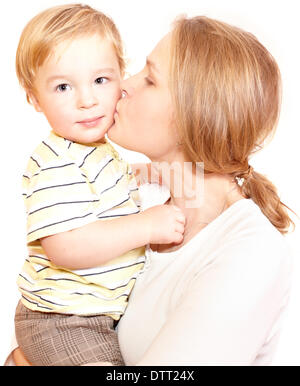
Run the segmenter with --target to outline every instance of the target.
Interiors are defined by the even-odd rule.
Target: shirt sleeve
[[[136,178],[133,172],[130,164],[126,164],[125,168],[125,172],[127,177],[128,183],[128,187],[130,195],[133,200],[138,208],[142,207],[141,206],[141,200],[137,183]]]
[[[223,251],[223,258],[204,271],[196,275],[179,302],[170,313],[165,323],[144,355],[137,365],[251,365],[267,338],[274,323],[281,313],[286,304],[286,300],[290,289],[290,260],[285,251],[279,248],[276,252],[266,256],[262,256],[258,253],[259,247],[255,249],[249,246],[249,251],[238,248]]]
[[[22,179],[26,178],[24,198],[27,216],[27,242],[29,243],[43,237],[70,230],[84,225],[97,220],[94,211],[94,207],[99,202],[99,198],[94,194],[92,186],[88,182],[76,164],[62,159],[57,159],[56,161],[42,167],[32,175],[27,175]]]

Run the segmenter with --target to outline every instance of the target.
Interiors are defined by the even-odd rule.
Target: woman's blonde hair
[[[254,201],[274,226],[282,233],[286,233],[293,222],[287,214],[286,207],[280,200],[275,187],[267,178],[255,171],[248,163],[249,156],[262,147],[265,140],[273,134],[278,121],[281,101],[281,78],[279,69],[274,59],[264,46],[251,34],[222,22],[205,17],[188,18],[182,17],[175,21],[171,36],[170,87],[175,106],[175,120],[183,148],[190,161],[204,163],[205,172],[232,175],[237,182],[243,182],[240,188],[243,194]]]
[[[34,82],[37,70],[51,54],[54,46],[63,41],[71,40],[80,36],[84,36],[97,33],[104,38],[107,38],[111,40],[115,49],[122,75],[124,74],[125,64],[122,41],[119,33],[113,21],[109,17],[87,5],[79,4],[68,4],[50,8],[40,13],[30,20],[22,32],[16,54],[16,72],[20,83],[27,93],[27,99],[30,103],[28,93],[34,92]]]

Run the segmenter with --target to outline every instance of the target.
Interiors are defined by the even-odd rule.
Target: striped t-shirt
[[[29,254],[18,277],[18,285],[22,295],[22,301],[25,306],[36,311],[83,315],[92,315],[107,314],[117,320],[126,308],[128,296],[145,261],[144,247],[135,249],[98,267],[78,270],[72,270],[54,265],[47,257],[40,243],[40,238],[71,230],[99,220],[105,221],[112,218],[139,213],[139,198],[137,185],[129,165],[121,159],[117,152],[108,141],[104,143],[84,145],[67,140],[51,132],[47,139],[38,146],[29,160],[23,179],[23,194],[27,215],[27,244]],[[101,234],[98,241],[101,243]]]

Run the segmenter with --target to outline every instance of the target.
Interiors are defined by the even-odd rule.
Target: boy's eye
[[[105,77],[98,77],[95,81],[95,83],[99,84],[103,84],[107,82],[109,80]]]
[[[66,84],[61,84],[57,86],[56,89],[56,90],[60,92],[64,92],[69,89],[70,89],[70,85]]]

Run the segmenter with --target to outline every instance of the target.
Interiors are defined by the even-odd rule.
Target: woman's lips
[[[92,119],[87,119],[83,121],[78,121],[77,123],[87,128],[91,128],[95,127],[99,124],[101,120],[104,116],[98,116],[100,117],[90,118]]]

